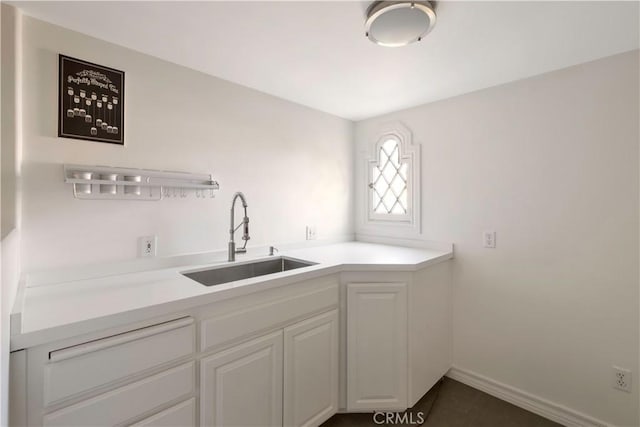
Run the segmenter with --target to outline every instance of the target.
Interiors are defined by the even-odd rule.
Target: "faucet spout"
[[[249,233],[249,218],[247,214],[247,206],[245,195],[241,192],[236,192],[233,197],[230,213],[230,227],[229,231],[230,235],[230,240],[228,244],[228,261],[235,261],[235,253],[246,253],[246,246],[247,242],[250,238]],[[244,214],[242,222],[236,227],[235,224],[235,206],[237,199],[240,199],[244,210]],[[235,231],[243,225],[243,234],[242,239],[244,242],[242,248],[236,249],[234,238]]]

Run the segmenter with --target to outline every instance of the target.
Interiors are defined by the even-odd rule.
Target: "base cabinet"
[[[283,348],[282,331],[278,331],[236,346],[201,360],[201,425],[226,427],[237,426],[247,427],[252,426],[275,426],[282,425],[282,388]]]
[[[415,272],[348,272],[218,302],[180,314],[180,318],[150,325],[132,325],[128,331],[117,328],[40,345],[12,354],[11,407],[12,425],[47,426],[98,425],[181,426],[318,426],[340,410],[346,412],[399,411],[415,404],[450,368],[452,355],[451,276],[449,263],[439,263]]]
[[[140,414],[151,411],[169,402],[177,397],[192,394],[195,387],[195,362],[190,362],[125,386],[48,414],[44,418],[44,426],[52,426],[67,427],[76,426],[80,427],[91,426],[112,426],[126,424],[128,420],[134,418]]]
[[[201,426],[243,426],[317,426],[337,412],[338,403],[338,311],[334,310],[294,324],[284,329],[235,346],[201,360]]]
[[[327,313],[299,323],[284,329],[284,426],[316,426],[325,421],[338,411],[338,314],[337,309]]]
[[[27,415],[26,424],[30,426],[104,426],[127,425],[138,422],[142,425],[159,425],[176,420],[185,426],[195,426],[194,408],[197,392],[196,362],[193,358],[195,347],[195,322],[191,316],[69,345],[61,342],[27,351],[29,374],[25,373],[25,383],[28,389],[26,408]],[[25,425],[23,421],[11,425]],[[181,406],[175,406],[180,402],[187,402]]]
[[[407,285],[403,283],[349,283],[347,287],[347,409],[352,412],[379,410],[403,410],[407,408],[407,394],[408,388],[407,367],[408,363],[407,340],[408,319],[407,314]]]

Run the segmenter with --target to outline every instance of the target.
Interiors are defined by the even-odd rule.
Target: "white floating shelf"
[[[194,191],[198,198],[212,198],[219,187],[218,181],[214,181],[211,174],[196,174],[181,172],[99,166],[77,165],[64,165],[64,182],[73,185],[74,197],[81,199],[124,200],[160,200],[165,197],[178,197],[183,198]]]

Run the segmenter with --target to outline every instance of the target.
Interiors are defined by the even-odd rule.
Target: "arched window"
[[[369,185],[371,189],[372,205],[373,213],[378,214],[406,215],[408,211],[408,193],[407,184],[409,163],[401,161],[399,144],[396,138],[390,137],[380,145],[378,156],[378,163],[373,166],[372,175],[372,181]]]
[[[399,227],[412,235],[420,232],[420,146],[412,144],[411,132],[401,124],[396,123],[385,127],[371,145],[371,156],[367,161],[367,210],[365,227]]]

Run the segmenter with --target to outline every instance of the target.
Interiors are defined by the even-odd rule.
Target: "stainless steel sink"
[[[213,268],[205,270],[183,273],[184,276],[196,281],[205,286],[212,286],[244,279],[272,274],[281,272],[305,267],[317,264],[316,263],[283,257],[277,257],[271,259]]]

